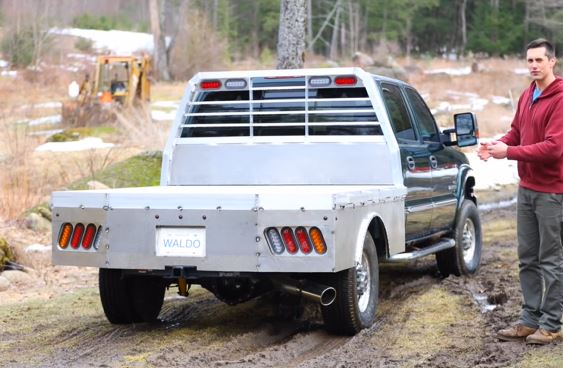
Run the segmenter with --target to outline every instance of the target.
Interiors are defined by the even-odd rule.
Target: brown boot
[[[536,328],[532,328],[522,324],[516,324],[516,325],[497,331],[497,338],[504,341],[514,341],[521,340],[525,338],[530,335],[534,334],[537,330]]]
[[[526,343],[531,344],[539,344],[543,345],[551,343],[558,340],[561,336],[560,332],[551,332],[540,328],[534,333],[526,337]]]

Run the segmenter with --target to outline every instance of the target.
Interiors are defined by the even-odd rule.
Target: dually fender
[[[405,251],[405,244],[404,221],[394,221],[387,215],[374,211],[373,211],[366,214],[363,218],[358,229],[357,235],[356,233],[354,259],[356,264],[361,262],[364,241],[366,234],[369,230],[370,224],[375,221],[376,226],[380,226],[380,230],[381,232],[379,240],[375,239],[378,255],[387,257],[393,254],[400,253]],[[401,218],[404,219],[404,215],[397,218]]]

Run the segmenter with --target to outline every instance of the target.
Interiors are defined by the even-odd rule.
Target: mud
[[[276,317],[268,295],[234,307],[223,304],[205,290],[195,287],[188,298],[178,297],[173,290],[168,291],[158,323],[117,326],[109,324],[103,315],[96,286],[96,274],[88,269],[84,275],[78,268],[64,268],[57,283],[52,279],[38,290],[34,300],[13,298],[10,302],[5,299],[8,294],[0,294],[0,366],[15,367],[304,367],[557,367],[563,366],[563,343],[538,348],[518,342],[499,342],[494,336],[496,330],[517,320],[520,304],[514,224],[515,211],[514,206],[482,213],[485,234],[482,267],[475,276],[468,278],[440,278],[433,257],[407,265],[381,265],[380,301],[375,325],[353,337],[333,336],[324,331],[318,307],[308,303],[303,314],[299,319],[287,320]],[[69,289],[69,280],[81,283]]]

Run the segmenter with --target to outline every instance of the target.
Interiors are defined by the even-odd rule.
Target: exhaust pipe
[[[272,279],[274,286],[281,291],[294,295],[299,295],[311,301],[319,303],[323,306],[327,306],[333,303],[336,297],[336,291],[333,287],[327,286],[307,280],[302,280],[300,281],[289,278],[284,278],[282,279]]]

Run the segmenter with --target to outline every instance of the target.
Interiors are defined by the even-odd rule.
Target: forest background
[[[429,58],[438,56],[447,58],[521,55],[527,42],[541,36],[552,40],[559,49],[563,44],[563,0],[306,0],[307,9],[306,56],[316,55],[333,60],[349,58],[357,51],[373,54],[386,54],[396,56]],[[164,35],[168,38],[172,79],[186,79],[202,65],[230,63],[250,59],[266,64],[275,58],[280,14],[280,0],[159,0]],[[35,64],[57,49],[50,46],[48,29],[55,27],[72,27],[108,30],[112,29],[151,32],[150,0],[43,0],[0,0],[1,49],[4,58],[14,66],[22,67]],[[88,43],[84,40],[78,48],[88,49]]]

